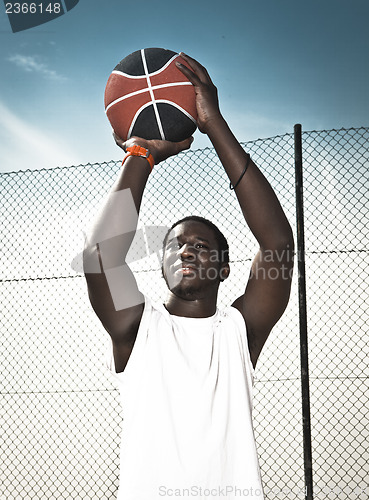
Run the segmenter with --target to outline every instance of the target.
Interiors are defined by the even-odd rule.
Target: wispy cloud
[[[35,126],[17,115],[4,104],[0,100],[0,127],[2,131],[0,138],[0,172],[14,171],[30,169],[52,168],[59,166],[67,166],[80,163],[80,155],[69,146],[66,141],[52,135],[49,131],[45,131]]]
[[[27,56],[19,54],[16,54],[8,57],[8,61],[14,64],[23,70],[27,72],[32,72],[40,74],[44,77],[51,80],[64,81],[68,79],[66,77],[58,73],[54,70],[49,68],[45,63],[39,61],[37,56]]]

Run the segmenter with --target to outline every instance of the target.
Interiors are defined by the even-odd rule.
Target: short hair
[[[212,230],[214,234],[219,247],[218,249],[222,258],[222,263],[229,264],[229,246],[227,240],[223,234],[215,224],[207,219],[200,216],[192,215],[183,218],[174,223],[169,229],[166,234],[163,241],[163,249],[165,249],[166,242],[169,234],[171,230],[181,223],[189,221],[193,221],[202,223],[206,225]]]

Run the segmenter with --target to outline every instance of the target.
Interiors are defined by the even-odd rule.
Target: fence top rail
[[[91,162],[74,165],[67,165],[55,167],[38,169],[28,169],[6,172],[0,172],[0,178],[7,175],[15,175],[25,173],[30,173],[48,171],[56,171],[65,170],[73,168],[83,168],[97,166],[107,165],[116,163],[120,161],[119,159],[115,160],[111,159],[106,161],[89,163]],[[369,131],[369,127],[361,126],[362,127],[357,127],[334,129],[330,129],[302,131],[302,135],[310,135],[337,132],[357,132],[361,130]],[[289,136],[293,137],[293,131],[289,133],[280,134],[264,138],[260,138],[248,141],[239,141],[243,146],[281,139]],[[198,148],[180,153],[180,155],[197,154],[200,152],[213,151],[212,147],[208,146],[204,148]]]

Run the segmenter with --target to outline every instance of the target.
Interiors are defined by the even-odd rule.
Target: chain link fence
[[[2,174],[0,178],[3,200],[1,218],[2,264],[1,293],[1,476],[0,497],[8,500],[73,499],[113,500],[117,492],[121,419],[117,389],[105,366],[107,335],[90,307],[83,273],[73,271],[80,266],[85,231],[108,192],[120,168],[120,161],[75,167]],[[368,432],[369,373],[368,316],[369,128],[303,133],[307,291],[314,491],[315,498],[369,499]],[[295,275],[290,303],[284,315],[272,332],[258,362],[255,387],[254,420],[266,499],[305,498],[301,412],[301,393],[297,279]],[[257,246],[247,228],[228,180],[213,150],[209,148],[183,153],[155,168],[149,180],[141,210],[140,227],[170,225],[179,218],[190,214],[201,215],[214,221],[228,238],[230,245],[231,275],[220,287],[219,306],[227,306],[243,291]],[[294,163],[294,134],[285,135],[243,144],[275,189],[290,222],[295,228]],[[157,300],[164,300],[165,288],[160,271],[160,242],[156,250],[143,256],[136,254],[133,246],[130,261],[142,291]]]

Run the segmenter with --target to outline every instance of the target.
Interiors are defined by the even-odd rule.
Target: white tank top
[[[132,352],[124,372],[115,373],[112,353],[110,357],[109,367],[119,384],[123,417],[119,491],[117,500],[157,500],[170,497],[182,499],[221,500],[264,498],[252,423],[252,401],[253,369],[249,354],[245,324],[239,311],[231,307],[208,318],[190,318],[170,315],[163,305],[154,305],[146,296],[143,316]]]

